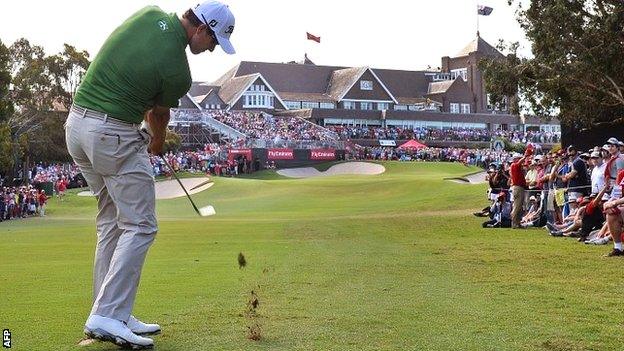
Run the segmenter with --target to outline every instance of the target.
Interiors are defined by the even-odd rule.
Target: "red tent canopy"
[[[427,146],[413,139],[405,143],[398,147],[400,149],[419,149],[427,147]]]

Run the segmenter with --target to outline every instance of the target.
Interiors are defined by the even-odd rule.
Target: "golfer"
[[[235,20],[228,6],[217,1],[206,1],[189,10],[180,18],[174,14],[169,14],[154,6],[145,7],[130,17],[109,36],[89,68],[76,94],[65,127],[68,150],[97,198],[98,212],[96,219],[97,238],[93,278],[93,305],[84,330],[87,336],[133,349],[152,348],[153,340],[142,335],[157,334],[161,330],[157,324],[145,324],[132,315],[138,285],[145,258],[158,230],[155,214],[155,191],[148,151],[159,156],[162,152],[171,108],[178,106],[179,99],[189,91],[192,82],[185,50],[187,46],[194,55],[208,50],[212,52],[218,44],[228,55],[235,52],[229,39],[234,30]],[[149,128],[145,131],[139,127],[144,120]]]

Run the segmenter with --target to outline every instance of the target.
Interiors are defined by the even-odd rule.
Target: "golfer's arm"
[[[154,106],[151,110],[149,110],[146,116],[147,121],[150,127],[152,133],[152,137],[156,140],[161,142],[165,140],[167,126],[170,118],[170,108],[158,106]]]

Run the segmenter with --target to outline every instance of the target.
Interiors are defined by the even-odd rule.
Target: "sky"
[[[241,61],[285,62],[302,59],[305,52],[317,65],[354,66],[367,66],[377,68],[416,70],[439,67],[441,56],[453,56],[476,37],[477,18],[476,11],[477,3],[495,8],[490,17],[479,16],[481,37],[495,46],[499,39],[521,42],[520,54],[530,56],[530,46],[515,18],[515,8],[507,5],[507,0],[396,0],[374,1],[370,0],[350,1],[324,0],[308,1],[282,0],[222,0],[229,5],[236,18],[236,26],[231,40],[238,53],[228,56],[218,48],[212,53],[193,55],[187,50],[193,80],[212,82]],[[7,46],[22,37],[37,45],[42,46],[49,55],[61,51],[65,42],[89,53],[92,60],[110,33],[136,10],[148,5],[157,5],[167,12],[174,12],[180,15],[200,0],[127,0],[93,1],[89,0],[23,1],[1,0],[0,11],[3,16],[0,26],[0,40]],[[306,40],[306,31],[321,37],[321,44]]]

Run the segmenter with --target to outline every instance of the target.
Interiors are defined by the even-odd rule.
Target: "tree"
[[[0,177],[10,171],[13,166],[13,145],[9,126],[6,122],[14,112],[14,107],[9,95],[10,91],[11,76],[10,71],[10,51],[0,40]]]
[[[0,123],[0,178],[7,174],[11,172],[14,164],[13,151],[13,145],[11,136],[10,129],[6,123]]]
[[[517,45],[507,46],[509,53],[505,60],[497,62],[488,58],[479,63],[484,73],[486,89],[496,103],[500,103],[502,96],[519,94],[523,99],[523,107],[540,116],[556,116],[562,123],[575,128],[585,128],[607,123],[619,123],[624,121],[624,21],[624,4],[619,0],[532,0],[526,9],[519,0],[507,0],[510,5],[517,4],[517,18],[532,46],[533,58],[522,58],[517,55]]]
[[[12,92],[12,100],[16,107],[6,120],[11,132],[11,138],[13,146],[13,167],[18,167],[23,162],[28,163],[29,158],[33,156],[39,161],[64,161],[70,159],[65,147],[63,124],[77,87],[89,64],[87,51],[78,51],[72,46],[65,44],[63,52],[48,57],[40,46],[32,45],[25,39],[20,39],[11,45],[8,63],[11,74]]]
[[[70,107],[78,87],[90,63],[88,59],[89,54],[85,51],[78,52],[72,45],[64,44],[64,48],[63,52],[47,58],[47,65],[52,83],[52,95],[57,98],[55,102],[60,104],[67,109]]]
[[[10,62],[10,52],[8,48],[0,41],[0,123],[6,122],[11,115],[13,114],[14,110],[13,104],[10,98],[9,94],[9,90],[11,81]]]
[[[166,153],[170,151],[177,152],[181,145],[181,139],[180,135],[179,135],[173,131],[167,129],[166,134],[165,141],[163,149],[163,152]]]

